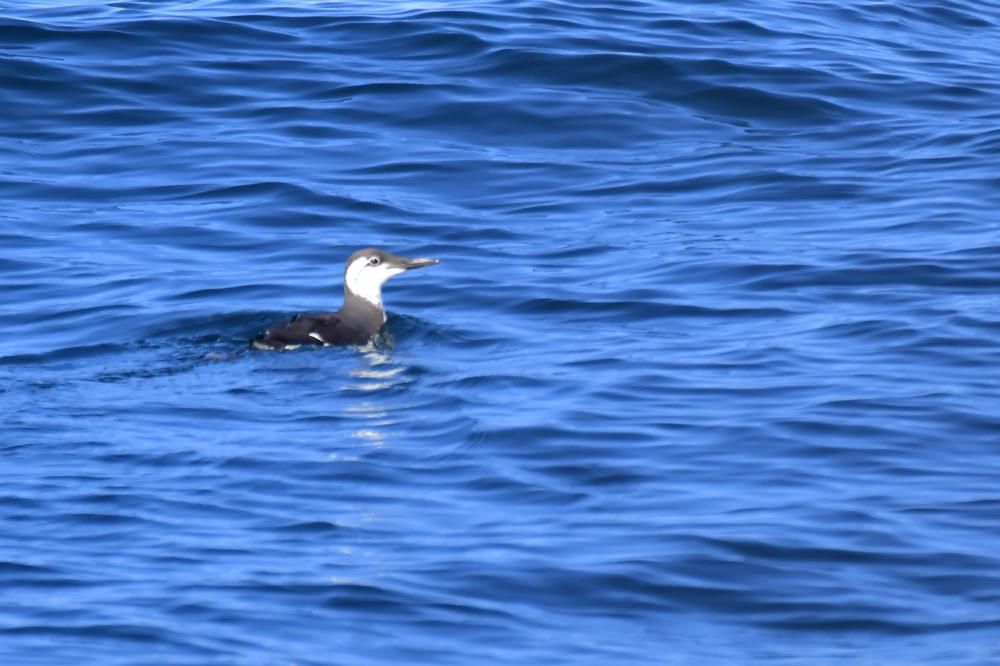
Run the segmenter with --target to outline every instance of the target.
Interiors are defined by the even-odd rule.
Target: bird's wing
[[[298,315],[286,323],[266,330],[251,341],[252,346],[262,349],[280,349],[305,345],[319,346],[330,345],[362,345],[369,340],[354,327],[347,324],[335,314],[317,314],[315,315]]]

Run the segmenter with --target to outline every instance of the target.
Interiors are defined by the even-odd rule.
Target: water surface
[[[0,415],[0,660],[14,665],[325,664],[990,664],[1000,662],[1000,392],[995,374],[1000,357],[1000,177],[1000,10],[971,1],[714,3],[640,2],[279,3],[222,1],[0,2]],[[246,349],[250,335],[297,312],[338,308],[344,258],[369,244],[443,263],[396,279],[386,289],[391,340],[374,348],[262,353]]]

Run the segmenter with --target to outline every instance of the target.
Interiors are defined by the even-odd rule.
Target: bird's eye
[[[378,266],[380,263],[380,258],[376,256],[372,257],[371,257],[369,261],[369,265],[374,266]]]

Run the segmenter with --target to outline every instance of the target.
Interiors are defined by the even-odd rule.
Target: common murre
[[[297,315],[285,324],[267,329],[250,341],[253,348],[264,350],[290,350],[305,345],[317,346],[340,345],[365,345],[378,333],[386,320],[381,294],[381,287],[390,277],[409,270],[440,263],[437,259],[420,258],[407,259],[376,248],[366,248],[354,252],[346,262],[344,277],[344,302],[340,310],[332,313]]]

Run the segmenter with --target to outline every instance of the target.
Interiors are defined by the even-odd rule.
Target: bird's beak
[[[439,264],[439,260],[430,258],[416,258],[412,259],[402,258],[399,264],[404,270],[408,270]]]

